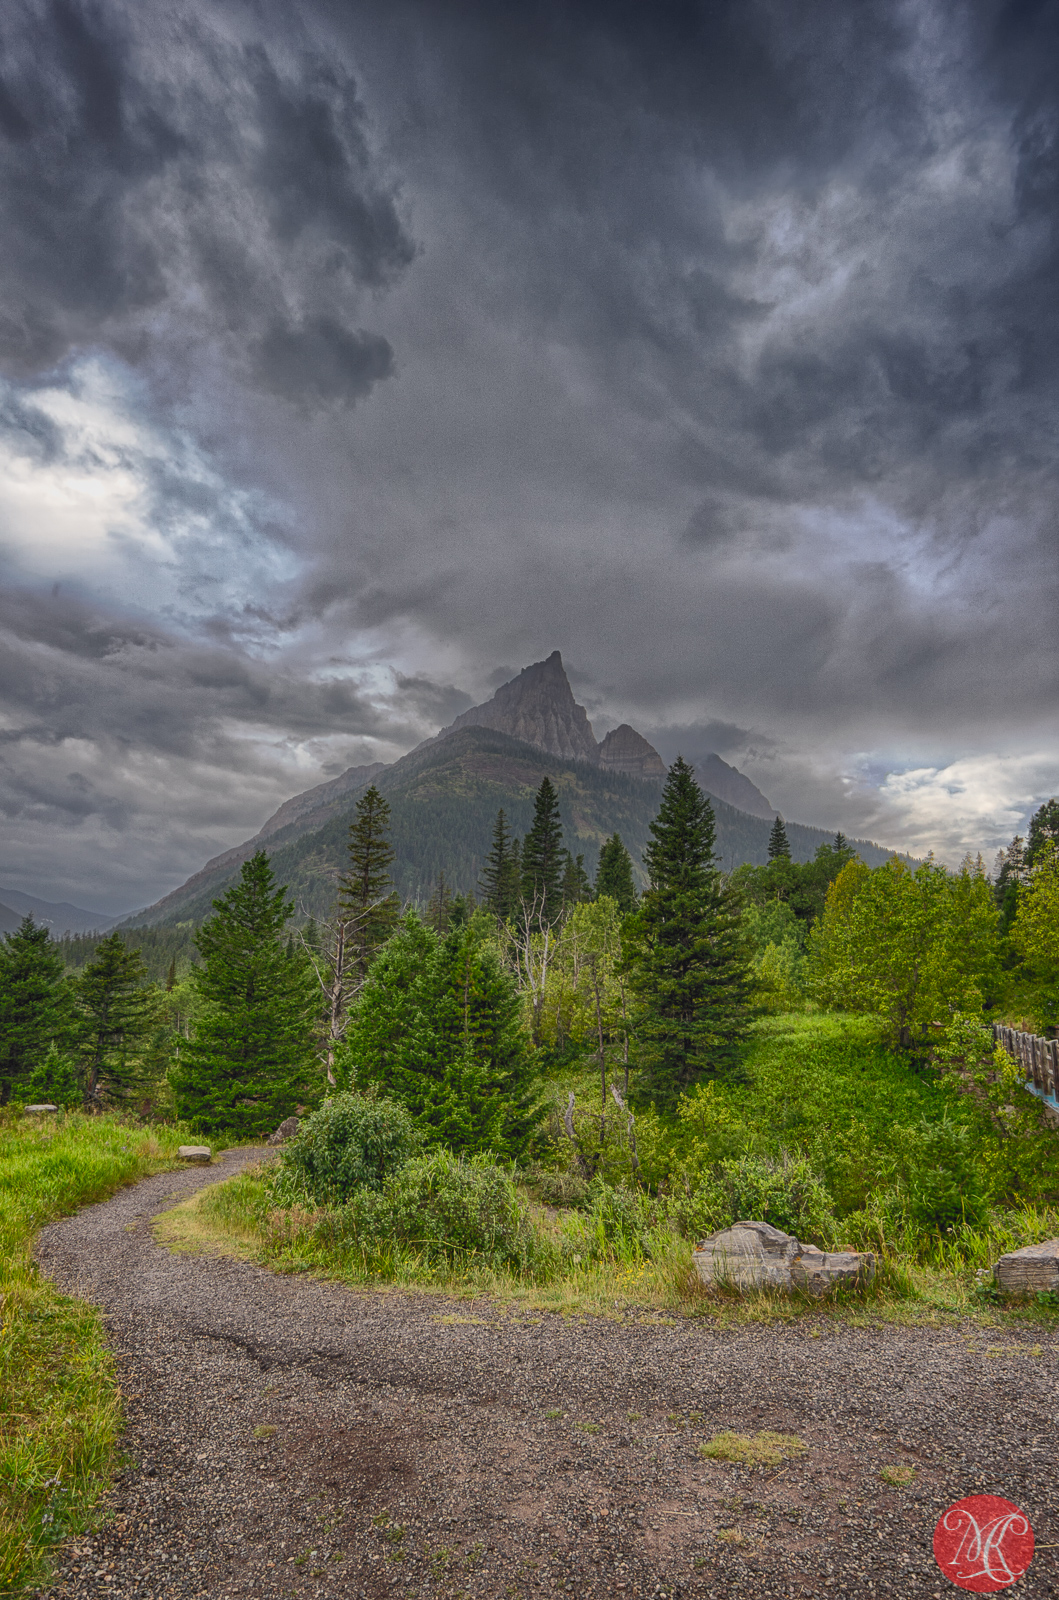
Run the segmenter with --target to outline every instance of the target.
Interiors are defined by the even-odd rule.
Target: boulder
[[[1001,1256],[994,1267],[994,1279],[997,1287],[1003,1292],[1014,1295],[1029,1295],[1041,1291],[1059,1291],[1059,1239],[1052,1239],[1042,1243],[1025,1247]]]
[[[57,1114],[58,1108],[56,1105],[48,1103],[37,1103],[24,1106],[24,1112],[27,1114],[43,1115],[48,1114]]]
[[[210,1147],[202,1146],[180,1146],[177,1152],[178,1159],[190,1164],[209,1164],[212,1153]]]
[[[763,1222],[743,1219],[703,1240],[694,1251],[695,1266],[704,1284],[720,1283],[742,1289],[774,1288],[783,1291],[801,1289],[813,1295],[823,1295],[836,1286],[871,1282],[874,1276],[874,1255],[851,1251],[823,1252]]]
[[[285,1119],[268,1138],[267,1142],[269,1146],[278,1146],[284,1144],[297,1133],[300,1123],[298,1117],[292,1116]]]

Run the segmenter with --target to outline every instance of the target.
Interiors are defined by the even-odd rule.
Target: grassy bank
[[[886,1051],[870,1019],[802,1014],[760,1024],[737,1080],[701,1087],[668,1125],[642,1114],[638,1144],[647,1188],[632,1185],[627,1146],[619,1138],[600,1154],[599,1175],[586,1185],[558,1128],[552,1166],[517,1175],[501,1251],[444,1227],[427,1239],[417,1238],[446,1174],[436,1173],[416,1196],[354,1194],[338,1205],[294,1198],[265,1173],[250,1173],[198,1196],[159,1221],[159,1236],[177,1247],[231,1250],[285,1271],[314,1271],[360,1286],[434,1290],[457,1295],[487,1295],[540,1310],[711,1317],[723,1322],[820,1314],[821,1305],[796,1296],[734,1296],[703,1288],[693,1271],[694,1239],[740,1216],[756,1215],[823,1247],[871,1248],[879,1262],[874,1286],[827,1303],[831,1315],[911,1321],[972,1317],[990,1326],[1006,1320],[1056,1323],[1059,1311],[1050,1296],[1017,1307],[995,1304],[976,1274],[1006,1251],[1059,1234],[1059,1211],[1052,1203],[1059,1178],[1059,1135],[1030,1123],[1024,1130],[961,1082]],[[576,1066],[558,1073],[552,1086],[559,1107],[573,1090],[582,1108],[600,1091]],[[499,1239],[497,1214],[487,1217],[486,1235]]]
[[[17,1592],[41,1577],[48,1547],[65,1534],[83,1526],[104,1488],[114,1456],[120,1420],[119,1396],[97,1311],[61,1294],[39,1275],[31,1259],[32,1240],[41,1226],[172,1164],[176,1147],[188,1134],[177,1128],[138,1129],[109,1118],[70,1115],[46,1121],[6,1113],[0,1131],[0,1593]]]

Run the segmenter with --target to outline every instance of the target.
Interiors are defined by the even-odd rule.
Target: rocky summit
[[[474,726],[486,727],[508,735],[562,760],[579,760],[597,764],[598,747],[585,709],[576,703],[564,669],[560,651],[556,649],[546,660],[528,666],[518,676],[499,688],[491,700],[463,713],[438,736],[443,738],[463,728]]]
[[[598,747],[598,762],[605,770],[646,779],[665,778],[666,768],[660,755],[648,741],[628,724],[623,724],[607,734]]]

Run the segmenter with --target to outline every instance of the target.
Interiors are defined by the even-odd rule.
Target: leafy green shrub
[[[978,1223],[986,1218],[989,1200],[983,1184],[970,1127],[949,1116],[933,1121],[924,1118],[914,1125],[892,1129],[896,1190],[886,1198],[918,1228],[936,1232],[962,1222]]]
[[[481,1155],[461,1159],[446,1151],[436,1151],[407,1161],[387,1174],[381,1192],[362,1187],[318,1225],[331,1245],[375,1248],[385,1240],[417,1248],[430,1260],[444,1260],[459,1267],[476,1257],[498,1267],[523,1268],[537,1251],[536,1237],[510,1174]]]
[[[804,1157],[793,1157],[784,1152],[778,1158],[751,1156],[715,1163],[703,1176],[698,1186],[670,1200],[670,1211],[686,1234],[701,1237],[740,1220],[763,1220],[805,1242],[826,1244],[833,1238],[836,1226],[832,1199],[827,1187]]]
[[[579,1208],[589,1203],[590,1189],[589,1183],[574,1169],[560,1170],[540,1170],[532,1175],[532,1182],[543,1204],[559,1208]]]
[[[390,1099],[350,1092],[334,1095],[303,1122],[296,1136],[284,1150],[275,1192],[281,1204],[297,1196],[307,1196],[319,1203],[341,1202],[360,1189],[381,1190],[387,1177],[422,1148],[422,1138],[407,1110]]]
[[[565,1218],[560,1233],[559,1246],[562,1258],[576,1263],[635,1259],[652,1255],[652,1234],[657,1225],[651,1200],[642,1192],[623,1183],[613,1187],[598,1176],[587,1186],[586,1203],[581,1211]]]

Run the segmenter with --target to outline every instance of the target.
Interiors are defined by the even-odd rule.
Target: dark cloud
[[[1055,432],[1059,416],[1059,10],[1026,0],[661,0],[538,0],[520,7],[477,0],[321,0],[245,7],[222,0],[16,0],[7,7],[0,85],[0,367],[0,443],[15,487],[0,502],[0,541],[10,546],[10,603],[1,615],[3,803],[32,873],[63,838],[72,873],[160,892],[219,848],[253,831],[281,798],[356,759],[405,749],[557,645],[599,726],[630,720],[660,745],[741,762],[787,814],[863,832],[912,815],[885,775],[921,767],[937,807],[965,781],[968,753],[1054,748]],[[1030,762],[995,815],[1020,816],[1046,777]],[[988,770],[975,776],[967,831],[987,815]],[[83,531],[54,508],[82,506]]]

